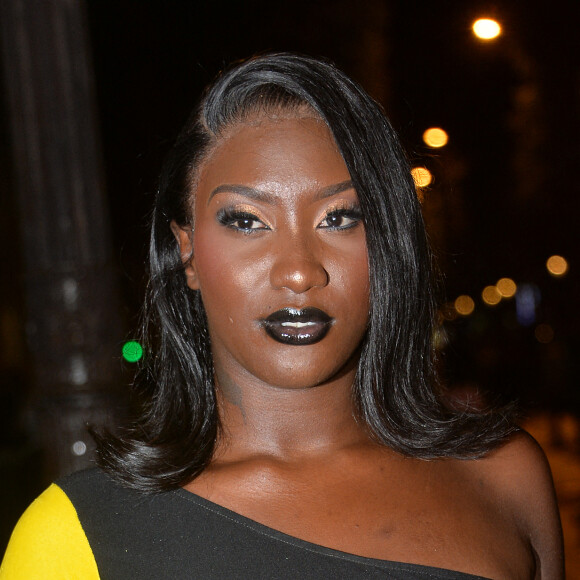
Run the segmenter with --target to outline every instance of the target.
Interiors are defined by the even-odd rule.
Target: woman
[[[15,577],[17,566],[30,565],[29,578],[38,570],[58,570],[57,577],[110,578],[465,578],[563,578],[561,531],[549,468],[539,446],[499,413],[450,412],[436,388],[431,341],[434,315],[429,251],[414,186],[397,138],[381,110],[360,87],[327,62],[290,54],[277,54],[249,60],[226,71],[211,86],[175,144],[162,174],[154,215],[150,255],[151,279],[146,319],[150,353],[141,380],[147,407],[140,422],[122,438],[99,438],[99,469],[69,476],[53,486],[30,507],[17,528],[6,556],[5,578]]]

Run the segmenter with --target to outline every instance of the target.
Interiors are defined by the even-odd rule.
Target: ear
[[[173,219],[170,224],[171,229],[175,237],[179,247],[181,259],[186,274],[187,286],[193,290],[200,290],[199,285],[193,252],[193,231],[191,227],[182,228]]]

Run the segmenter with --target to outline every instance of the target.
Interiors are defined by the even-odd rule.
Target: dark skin
[[[325,124],[306,112],[301,116],[284,114],[257,117],[233,127],[221,137],[198,170],[192,201],[195,231],[172,224],[186,267],[188,286],[201,292],[208,317],[222,430],[211,465],[185,489],[270,527],[309,542],[362,556],[446,568],[498,579],[563,578],[563,550],[559,519],[549,467],[541,448],[523,432],[480,460],[443,459],[430,461],[406,458],[373,441],[364,425],[354,417],[351,390],[368,311],[368,265],[364,227],[356,210],[357,198],[344,163]],[[312,345],[282,345],[266,334],[260,320],[279,308],[319,307],[333,317],[333,325],[325,338]]]

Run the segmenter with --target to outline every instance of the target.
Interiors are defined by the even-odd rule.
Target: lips
[[[263,320],[263,326],[268,335],[275,340],[281,343],[289,345],[308,345],[313,344],[323,339],[326,335],[332,324],[334,319],[320,309],[312,307],[302,309],[288,308],[284,308],[273,313]]]

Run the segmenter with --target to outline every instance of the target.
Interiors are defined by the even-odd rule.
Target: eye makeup
[[[234,205],[229,207],[220,208],[216,215],[216,220],[222,225],[227,228],[247,234],[251,234],[271,229],[271,227],[265,223],[265,220],[256,214],[253,207],[241,206]],[[362,223],[362,212],[359,204],[355,201],[344,200],[327,208],[322,216],[319,218],[317,228],[330,231],[342,231],[352,229]]]
[[[327,209],[325,217],[320,221],[319,228],[333,230],[345,230],[353,228],[359,225],[362,221],[362,212],[359,204],[355,202],[345,202],[343,203]]]
[[[259,231],[268,230],[270,229],[257,215],[243,208],[235,207],[226,207],[220,209],[216,215],[217,222],[228,228],[248,234]]]

